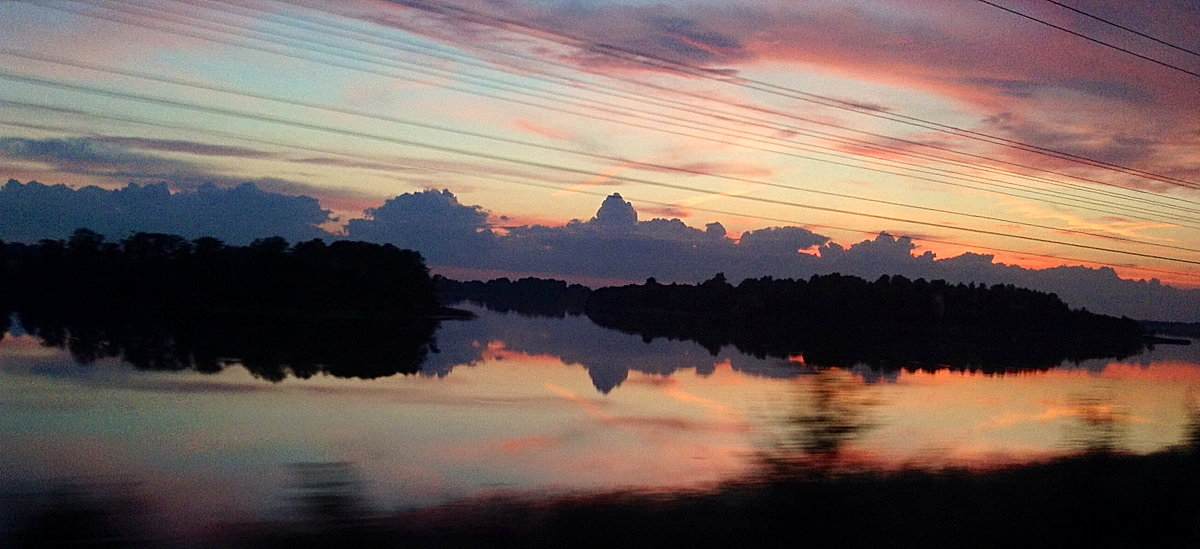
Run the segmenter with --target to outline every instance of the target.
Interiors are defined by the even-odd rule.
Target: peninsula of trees
[[[1055,295],[1004,285],[953,285],[943,281],[910,280],[901,276],[884,276],[872,282],[857,277],[832,274],[801,280],[770,278],[748,279],[735,286],[719,275],[698,285],[660,284],[650,278],[645,284],[598,289],[588,297],[586,312],[595,323],[652,338],[659,337],[695,340],[713,351],[729,344],[754,355],[786,357],[803,354],[810,363],[849,366],[863,361],[874,366],[948,365],[989,370],[1052,366],[1064,360],[1133,355],[1144,347],[1144,327],[1135,321],[1071,309]]]

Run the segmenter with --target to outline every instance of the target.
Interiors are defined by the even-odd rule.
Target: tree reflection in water
[[[368,484],[356,465],[340,462],[288,466],[294,483],[281,487],[280,500],[291,503],[293,514],[274,520],[248,515],[243,523],[214,525],[208,533],[233,540],[226,545],[195,539],[190,546],[274,547],[449,547],[680,546],[743,545],[884,546],[929,547],[1069,546],[1200,547],[1200,477],[1194,474],[1200,464],[1200,393],[1192,391],[1189,424],[1180,447],[1146,455],[1084,455],[993,471],[855,468],[855,444],[881,423],[876,411],[882,391],[845,369],[798,369],[794,397],[780,421],[781,440],[762,454],[783,466],[752,478],[734,480],[704,492],[636,494],[626,493],[449,503],[437,508],[393,512],[370,504],[368,493],[392,496]],[[67,347],[78,357],[132,356],[141,367],[196,368],[223,364],[232,355],[263,378],[316,374],[370,376],[403,371],[417,355],[379,355],[379,349],[364,349],[376,335],[402,332],[399,325],[329,327],[297,325],[279,336],[249,320],[233,319],[210,328],[189,327],[185,319],[142,320],[130,323],[53,319],[28,313],[29,330],[48,344]],[[117,489],[115,496],[47,497],[47,504],[17,517],[24,540],[70,546],[113,540],[108,546],[137,546],[154,533],[118,517],[140,512]],[[1103,392],[1076,397],[1072,414],[1081,426],[1079,440],[1094,447],[1118,447],[1125,419],[1115,402]],[[338,345],[372,352],[378,367],[345,359]],[[250,346],[266,344],[279,355],[269,361],[245,352]],[[433,343],[418,330],[409,332],[426,350],[432,353]],[[546,350],[528,343],[513,346],[528,350]],[[627,371],[632,361],[613,363]]]
[[[155,538],[153,523],[139,486],[136,482],[95,479],[78,479],[66,482],[51,483],[37,492],[22,494],[13,501],[1,501],[16,518],[12,532],[0,532],[0,545],[8,547],[7,539],[15,547],[94,547],[98,548],[153,547]]]
[[[1073,395],[1069,400],[1070,412],[1076,421],[1068,427],[1067,448],[1087,454],[1111,454],[1123,448],[1128,437],[1128,423],[1130,419],[1128,411],[1118,403],[1114,391],[1108,390],[1102,392]]]
[[[314,526],[323,527],[350,524],[365,517],[372,512],[366,493],[366,485],[356,467],[351,462],[316,462],[312,463],[295,463],[289,467],[294,483],[291,489],[291,498],[297,509],[297,516]]]
[[[243,314],[155,314],[151,312],[138,315],[66,314],[59,311],[26,309],[18,312],[20,323],[26,332],[40,339],[43,345],[67,349],[76,361],[86,365],[105,358],[119,358],[140,369],[215,373],[230,365],[241,365],[257,377],[272,381],[280,381],[290,376],[308,378],[318,374],[366,379],[418,372],[429,353],[438,352],[434,336],[439,321],[426,318],[320,317],[271,317]]]
[[[764,456],[766,462],[773,473],[780,473],[819,470],[828,471],[848,464],[844,457],[846,446],[879,425],[870,410],[881,402],[870,387],[852,373],[838,369],[823,369],[799,380],[797,397],[793,411],[783,418],[785,436],[773,443]]]
[[[1185,430],[1185,434],[1182,443],[1194,453],[1200,453],[1200,387],[1193,387],[1189,392],[1188,400],[1186,404],[1187,412],[1189,420]]]

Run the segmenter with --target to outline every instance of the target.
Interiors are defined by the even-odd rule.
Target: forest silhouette
[[[438,347],[434,335],[443,318],[467,318],[438,303],[465,299],[494,310],[534,316],[588,315],[596,324],[651,338],[694,340],[714,352],[729,344],[752,355],[790,358],[801,354],[808,366],[949,367],[995,371],[1052,367],[1066,360],[1131,354],[1143,348],[1144,330],[1137,322],[1072,309],[1054,295],[1007,286],[959,285],[893,276],[872,281],[834,274],[802,280],[759,278],[732,284],[721,275],[697,285],[647,283],[594,290],[560,281],[533,279],[458,282],[429,275],[419,254],[385,245],[312,241],[291,245],[279,237],[234,247],[208,237],[190,241],[172,235],[137,233],[117,243],[82,229],[67,240],[0,246],[0,335],[16,324],[46,345],[65,348],[81,363],[119,357],[141,369],[213,372],[238,364],[265,380],[322,375],[366,378],[415,373]],[[791,437],[766,450],[761,474],[695,493],[663,494],[615,493],[532,501],[501,499],[389,513],[368,508],[353,463],[294,464],[296,516],[230,528],[230,546],[256,547],[355,546],[580,546],[780,545],[801,540],[817,545],[899,546],[1104,545],[1190,546],[1196,541],[1197,477],[1200,414],[1193,412],[1181,445],[1143,457],[1117,452],[1111,422],[1085,417],[1082,455],[997,471],[929,470],[863,471],[837,468],[846,445],[873,427],[871,398],[833,369],[817,372],[804,409],[791,416]],[[140,515],[118,488],[88,487],[53,492],[18,513],[13,539],[23,546],[78,545],[77,541],[116,540],[115,545],[152,545],[152,534],[138,531],[155,518]]]
[[[10,305],[24,308],[133,310],[241,312],[264,315],[347,316],[429,316],[440,312],[428,272],[419,253],[390,246],[350,241],[338,241],[328,244],[318,239],[291,245],[281,237],[259,239],[247,246],[232,246],[206,236],[190,241],[176,235],[137,232],[119,242],[106,241],[103,236],[87,229],[78,229],[66,240],[44,240],[32,245],[0,242],[0,293]]]
[[[595,290],[561,281],[531,278],[462,282],[430,275],[419,253],[385,244],[314,240],[292,244],[279,237],[257,240],[246,246],[228,245],[210,236],[193,240],[161,233],[135,233],[117,243],[84,228],[65,240],[44,240],[36,244],[0,243],[0,314],[6,323],[14,310],[25,329],[48,345],[66,348],[82,363],[118,356],[142,369],[218,371],[226,364],[240,363],[263,379],[280,380],[290,374],[305,378],[322,371],[341,376],[370,377],[417,372],[428,353],[436,351],[437,318],[467,318],[468,314],[440,304],[468,301],[495,311],[554,317],[584,313],[598,325],[640,335],[646,342],[658,337],[696,341],[714,354],[727,345],[757,357],[802,358],[805,364],[818,367],[864,364],[880,369],[949,368],[989,371],[1049,369],[1067,360],[1129,356],[1142,350],[1146,341],[1142,326],[1133,320],[1072,310],[1055,295],[1003,285],[988,286],[886,276],[873,281],[835,274],[799,280],[765,277],[732,284],[720,274],[698,285],[647,283]]]
[[[210,237],[189,241],[174,235],[138,232],[119,242],[110,242],[91,230],[79,229],[66,241],[44,240],[34,245],[0,242],[0,316],[7,325],[14,311],[24,330],[48,345],[68,349],[79,363],[87,364],[103,358],[120,358],[141,369],[216,372],[231,364],[240,364],[259,377],[277,382],[289,375],[306,378],[322,372],[341,377],[370,378],[417,371],[429,352],[436,351],[434,336],[440,317],[464,317],[465,313],[440,307],[433,291],[433,283],[419,253],[386,245],[341,241],[330,244],[315,240],[290,245],[279,237],[257,240],[247,246],[230,246]]]
[[[714,353],[727,344],[754,356],[790,357],[803,356],[806,364],[817,366],[846,366],[862,363],[881,368],[950,367],[991,371],[1050,368],[1066,360],[1130,356],[1145,348],[1144,327],[1135,321],[1071,309],[1055,295],[1004,285],[950,284],[944,281],[910,280],[902,276],[883,276],[872,283],[859,277],[839,275],[815,275],[807,280],[763,278],[745,280],[735,286],[719,274],[699,285],[661,284],[650,278],[645,284],[605,288],[591,292],[586,305],[587,316],[599,325],[641,335],[646,341],[659,337],[696,341]]]
[[[587,300],[592,290],[580,284],[569,284],[565,281],[527,277],[513,281],[505,277],[486,281],[458,281],[435,275],[434,282],[438,297],[446,303],[469,302],[493,311],[504,313],[511,312],[527,316],[559,317],[583,314]]]

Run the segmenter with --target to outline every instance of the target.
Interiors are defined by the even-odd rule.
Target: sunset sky
[[[731,236],[770,226],[802,226],[848,246],[883,232],[911,236],[920,252],[948,258],[969,251],[994,255],[997,262],[1036,268],[1064,265],[1111,266],[1124,278],[1157,279],[1185,288],[1200,288],[1200,4],[1192,0],[1113,1],[975,0],[704,1],[426,0],[318,2],[311,0],[38,0],[0,3],[0,179],[107,188],[166,181],[174,192],[252,182],[265,191],[314,197],[339,220],[324,225],[331,232],[399,194],[446,188],[463,204],[486,208],[495,230],[590,219],[604,197],[618,191],[642,218],[678,218],[696,229],[719,221]]]

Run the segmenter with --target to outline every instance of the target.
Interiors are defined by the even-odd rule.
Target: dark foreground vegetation
[[[650,278],[645,284],[601,289],[592,292],[586,306],[587,315],[599,325],[641,335],[648,340],[659,337],[697,341],[714,353],[727,344],[751,355],[782,357],[803,355],[809,365],[832,366],[863,363],[882,368],[947,366],[990,371],[1050,368],[1066,360],[1130,356],[1144,348],[1144,329],[1139,322],[1071,309],[1055,295],[1010,286],[956,285],[942,281],[910,280],[901,276],[884,276],[873,282],[856,277],[833,274],[802,280],[764,278],[745,280],[735,287],[720,275],[699,285],[659,284]]]
[[[287,496],[295,513],[289,518],[207,528],[212,539],[186,541],[212,547],[269,548],[364,547],[544,547],[548,548],[679,547],[1087,547],[1198,547],[1200,540],[1200,456],[1195,445],[1144,456],[1087,454],[1045,463],[986,472],[962,470],[904,470],[887,472],[769,469],[764,474],[706,491],[674,494],[620,493],[563,497],[503,497],[403,512],[373,511],[350,463],[293,465],[300,485]],[[151,517],[138,515],[136,489],[101,497],[75,488],[51,497],[42,505],[26,506],[16,526],[14,547],[146,547],[184,545],[153,539]]]

